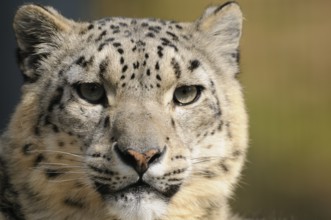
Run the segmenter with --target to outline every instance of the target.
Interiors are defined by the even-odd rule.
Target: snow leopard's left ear
[[[54,9],[50,7],[45,7],[40,5],[28,4],[29,5],[24,5],[18,9],[14,18],[13,26],[15,31],[18,48],[17,54],[20,67],[24,75],[25,80],[31,82],[35,81],[38,76],[34,70],[38,68],[40,61],[46,57],[61,44],[61,35],[71,30],[74,23],[70,20],[65,18]]]
[[[228,73],[230,71],[236,73],[239,71],[237,66],[239,61],[239,42],[241,37],[243,16],[239,6],[236,2],[229,2],[220,6],[212,7],[207,8],[203,15],[200,19],[196,21],[196,27],[201,35],[199,40],[204,48],[210,51],[214,54],[215,59],[223,59],[218,62],[222,62],[226,68]]]

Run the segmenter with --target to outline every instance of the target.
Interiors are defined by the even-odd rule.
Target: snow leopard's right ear
[[[19,66],[24,75],[25,81],[32,82],[37,80],[38,76],[35,71],[38,67],[41,60],[46,58],[53,50],[57,48],[60,43],[60,35],[69,31],[74,23],[73,21],[65,18],[52,8],[33,4],[21,6],[16,13],[13,24],[18,46],[17,55]]]

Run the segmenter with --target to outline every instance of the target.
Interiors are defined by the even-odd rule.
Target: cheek
[[[66,129],[66,130],[70,130],[72,132],[82,134],[90,133],[90,131],[94,130],[98,124],[101,118],[103,107],[101,106],[86,106],[79,104],[75,102],[70,102],[72,103],[67,103],[63,109],[58,109],[59,112],[56,114],[58,118],[59,126]]]

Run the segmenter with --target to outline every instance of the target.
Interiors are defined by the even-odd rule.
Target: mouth
[[[161,191],[153,187],[141,179],[138,180],[138,181],[125,187],[118,190],[112,190],[109,185],[98,182],[94,182],[96,189],[101,195],[103,198],[107,198],[108,199],[113,198],[116,200],[120,197],[124,197],[129,194],[133,195],[138,198],[144,195],[149,194],[154,194],[158,197],[168,200],[179,191],[180,185],[175,185],[168,187],[166,191]]]

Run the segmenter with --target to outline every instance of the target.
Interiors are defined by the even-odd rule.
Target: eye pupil
[[[76,87],[78,93],[80,97],[89,102],[93,104],[98,104],[102,102],[105,97],[105,92],[103,86],[99,84],[95,83],[85,83],[81,84],[78,84]]]
[[[175,104],[183,106],[184,105],[188,105],[193,103],[199,99],[201,92],[201,87],[199,86],[183,86],[178,88],[177,88],[174,93],[174,100]]]

